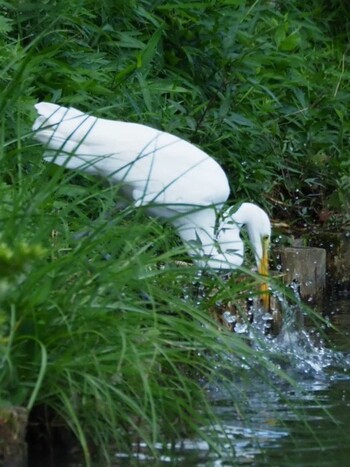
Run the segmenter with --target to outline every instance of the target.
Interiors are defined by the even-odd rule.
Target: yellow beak
[[[268,258],[269,242],[269,238],[262,238],[262,246],[263,254],[258,269],[259,274],[268,278],[269,274],[268,267]],[[260,287],[262,305],[266,311],[270,311],[270,297],[268,283],[266,282],[261,282]]]

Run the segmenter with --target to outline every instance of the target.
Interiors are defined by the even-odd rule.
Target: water
[[[330,326],[325,325],[325,335],[321,336],[304,325],[297,309],[289,306],[284,310],[285,318],[280,334],[274,340],[264,334],[266,323],[263,315],[255,317],[256,324],[250,331],[253,343],[258,351],[263,350],[266,357],[279,369],[296,381],[297,385],[290,384],[273,373],[259,376],[252,375],[237,381],[237,377],[232,381],[237,401],[237,394],[241,395],[241,401],[235,406],[229,389],[218,384],[206,389],[215,407],[220,423],[217,427],[203,428],[209,436],[214,438],[212,429],[225,441],[221,455],[214,453],[207,443],[201,440],[184,440],[171,450],[169,446],[156,446],[160,454],[159,461],[155,461],[142,446],[133,459],[127,459],[121,453],[116,455],[116,465],[131,465],[136,461],[144,465],[165,465],[215,467],[239,465],[262,466],[315,466],[328,467],[349,465],[350,449],[350,297],[338,297],[325,306],[325,313],[331,323],[341,328],[343,334],[336,333]],[[326,346],[325,339],[330,341]]]

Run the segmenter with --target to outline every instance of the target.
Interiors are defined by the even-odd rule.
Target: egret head
[[[266,212],[259,207],[251,203],[243,203],[236,212],[232,215],[232,219],[240,226],[245,225],[247,229],[249,237],[256,261],[259,274],[268,277],[268,253],[271,235],[271,225],[270,220]],[[262,300],[264,308],[268,310],[269,308],[268,284],[266,282],[262,282],[260,288],[262,295]]]
[[[263,262],[267,260],[267,254],[269,247],[271,235],[271,224],[266,212],[259,207],[245,202],[243,205],[249,213],[250,217],[245,223],[252,246],[255,258],[259,272],[262,273]],[[245,206],[249,204],[249,209]]]

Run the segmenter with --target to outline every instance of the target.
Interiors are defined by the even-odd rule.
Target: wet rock
[[[26,430],[28,415],[27,409],[20,407],[8,407],[4,408],[0,408],[0,465],[4,467],[25,467],[27,464],[27,445],[25,441]]]

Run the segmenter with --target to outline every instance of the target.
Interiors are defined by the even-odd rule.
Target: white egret
[[[45,146],[44,159],[59,165],[106,177],[113,183],[121,183],[124,194],[137,206],[146,206],[150,215],[164,218],[176,228],[194,262],[201,267],[230,270],[238,267],[243,263],[244,245],[240,235],[240,227],[246,226],[256,261],[259,273],[268,276],[268,249],[271,232],[271,226],[268,216],[260,207],[250,203],[243,203],[234,213],[231,208],[223,212],[223,206],[230,194],[228,179],[224,171],[216,161],[194,145],[168,133],[140,124],[102,119],[81,112],[73,108],[68,108],[54,104],[42,102],[34,106],[39,115],[33,126],[34,137]],[[268,308],[267,284],[263,283],[261,287],[263,294],[263,304]]]

